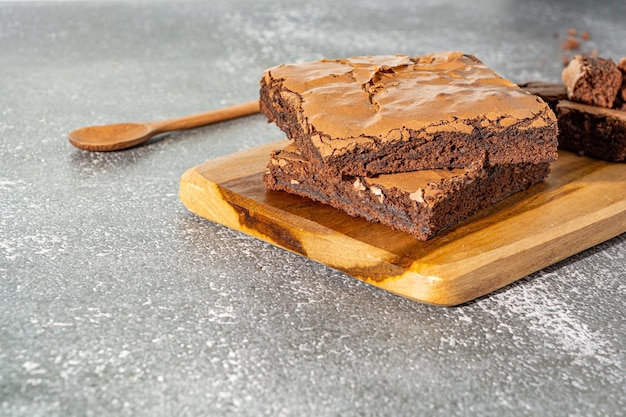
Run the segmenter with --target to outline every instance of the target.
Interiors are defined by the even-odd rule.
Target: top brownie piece
[[[550,162],[557,158],[557,123],[553,112],[540,98],[523,91],[515,84],[501,77],[474,57],[460,52],[447,52],[418,57],[396,56],[367,56],[278,66],[267,70],[261,80],[260,103],[261,111],[293,140],[306,158],[324,168],[351,175],[369,175],[426,169],[468,167],[478,162],[499,163]]]
[[[597,57],[576,55],[562,73],[562,78],[567,90],[568,100],[608,108],[612,107],[620,89],[622,82],[622,75],[618,67],[611,58],[607,59]]]

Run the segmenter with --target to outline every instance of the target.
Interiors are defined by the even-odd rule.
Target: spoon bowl
[[[114,151],[125,149],[138,145],[161,133],[177,130],[184,130],[257,113],[259,112],[259,104],[257,100],[245,103],[182,117],[160,121],[140,123],[124,123],[83,127],[68,133],[68,139],[71,144],[80,149],[99,152]]]
[[[117,124],[85,127],[70,132],[68,136],[69,141],[76,147],[92,151],[111,151],[125,149],[144,142],[154,136],[153,129],[148,123],[121,123]]]

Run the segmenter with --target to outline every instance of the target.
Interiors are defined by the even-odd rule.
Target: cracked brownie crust
[[[292,138],[305,157],[320,168],[351,175],[368,175],[436,168],[467,167],[478,161],[491,164],[542,163],[556,160],[557,131],[556,118],[548,106],[539,98],[523,91],[515,84],[499,76],[473,56],[456,51],[412,58],[407,56],[368,56],[279,66],[266,71],[261,81],[260,103],[262,112]]]

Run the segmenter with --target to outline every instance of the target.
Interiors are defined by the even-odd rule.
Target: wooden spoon
[[[134,123],[126,123],[85,127],[70,132],[68,138],[71,143],[78,148],[90,151],[96,151],[100,152],[121,150],[135,146],[144,142],[158,134],[166,132],[193,128],[257,113],[259,112],[259,104],[257,100],[197,114],[161,121]]]

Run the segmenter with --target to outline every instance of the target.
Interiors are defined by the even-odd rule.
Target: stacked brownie
[[[525,90],[541,97],[556,111],[559,129],[559,147],[582,155],[614,162],[626,162],[626,57],[621,59],[616,65],[611,59],[580,55],[573,58],[562,74],[563,83],[530,82],[519,85]]]
[[[622,58],[617,65],[610,59],[576,56],[564,70],[562,76],[567,92],[567,100],[560,101],[556,108],[560,130],[559,144],[562,148],[600,159],[617,162],[626,162],[626,59]]]
[[[291,145],[272,154],[264,181],[268,189],[286,191],[334,206],[349,214],[377,221],[425,240],[513,193],[523,190],[547,176],[550,162],[557,159],[557,130],[555,115],[542,100],[499,76],[473,56],[457,52],[450,52],[417,57],[399,56],[368,56],[279,66],[266,71],[261,81],[260,110],[293,140]]]

